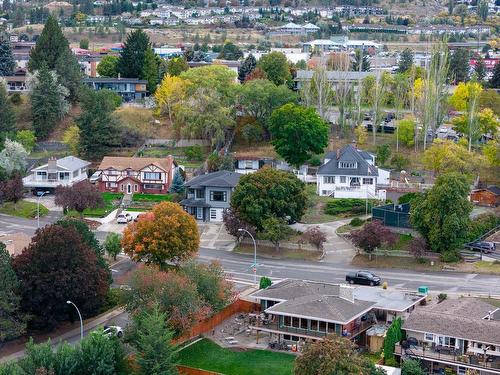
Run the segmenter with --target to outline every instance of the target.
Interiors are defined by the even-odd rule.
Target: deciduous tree
[[[323,250],[323,246],[327,239],[326,235],[318,226],[314,227],[309,227],[302,235],[299,241],[302,243],[308,243],[314,246],[319,250]]]
[[[104,248],[106,252],[109,256],[113,257],[114,260],[116,260],[117,256],[122,250],[121,242],[122,238],[120,234],[116,233],[109,233],[106,238],[104,245]]]
[[[286,57],[283,53],[274,51],[264,55],[260,58],[256,66],[261,69],[265,72],[267,78],[275,84],[280,85],[284,84],[289,85],[292,83],[292,77],[290,72],[290,68]]]
[[[256,235],[256,231],[255,227],[243,220],[231,209],[228,209],[223,211],[223,221],[227,232],[238,239],[242,238],[247,234],[242,231],[239,231],[239,229],[244,229],[251,233],[254,237]]]
[[[183,72],[189,69],[189,66],[185,57],[176,57],[168,60],[167,65],[167,74],[171,76],[178,76]]]
[[[0,154],[0,169],[3,169],[8,176],[12,175],[13,172],[17,172],[24,173],[26,167],[28,154],[24,148],[20,143],[6,139],[4,143],[4,147]]]
[[[371,256],[371,253],[377,248],[384,244],[391,245],[396,242],[396,236],[378,220],[374,220],[364,225],[361,229],[350,232],[349,236],[354,245],[363,250]]]
[[[376,159],[380,165],[384,165],[386,161],[390,158],[391,152],[390,145],[388,144],[384,144],[382,145],[378,145],[376,151]]]
[[[10,178],[3,182],[0,182],[0,195],[5,201],[9,202],[13,202],[16,210],[17,202],[22,198],[24,194],[23,185],[21,174],[15,172]]]
[[[399,141],[400,141],[405,145],[409,147],[414,145],[415,141],[415,121],[412,119],[404,119],[399,121],[396,135]]]
[[[194,69],[190,69],[181,73],[180,78],[187,80],[189,82],[188,89],[188,95],[193,96],[195,92],[201,89],[209,89],[214,90],[221,95],[224,105],[233,104],[236,97],[235,93],[236,87],[235,81],[236,73],[225,66],[221,65],[210,65],[208,66],[201,67]]]
[[[16,132],[15,140],[23,146],[25,150],[29,153],[33,150],[36,144],[36,137],[35,133],[31,130],[20,130]]]
[[[291,233],[291,231],[287,224],[286,220],[282,218],[281,219],[273,216],[262,219],[262,230],[258,233],[258,237],[265,240],[269,241],[273,243],[277,252],[280,246],[280,243],[287,238],[288,238]]]
[[[437,175],[448,172],[457,172],[470,175],[477,172],[477,168],[480,164],[480,158],[475,154],[467,151],[465,147],[448,140],[444,140],[436,139],[433,143],[424,153],[422,159],[424,165],[427,169],[432,171]]]
[[[415,258],[420,259],[424,257],[427,251],[427,244],[424,238],[420,237],[416,237],[411,239],[408,246],[408,250]]]
[[[117,56],[109,55],[105,55],[101,60],[97,66],[97,72],[99,76],[106,77],[117,77],[118,75],[118,70],[117,66],[119,58]]]
[[[171,123],[173,121],[174,109],[178,104],[181,105],[182,101],[186,99],[188,82],[185,80],[178,77],[167,74],[163,78],[154,95],[159,113],[164,113],[168,115]]]
[[[96,186],[91,184],[87,179],[74,184],[73,186],[58,186],[55,191],[55,204],[62,207],[65,210],[74,210],[81,214],[83,214],[84,209],[91,208],[93,209],[105,206],[102,195],[98,190]]]
[[[423,369],[421,365],[420,366],[420,361],[412,359],[408,359],[404,361],[403,361],[401,365],[401,375],[426,375],[427,371]]]
[[[199,246],[199,236],[197,224],[193,217],[184,211],[178,204],[169,202],[163,202],[154,206],[151,212],[146,213],[136,222],[131,224],[125,229],[123,237],[122,245],[126,254],[136,261],[140,261],[165,267],[167,262],[178,263],[191,258],[197,253]]]
[[[80,138],[80,131],[79,127],[75,124],[74,124],[67,128],[63,135],[63,140],[62,138],[63,143],[67,145],[70,149],[73,155],[78,155],[79,142]]]

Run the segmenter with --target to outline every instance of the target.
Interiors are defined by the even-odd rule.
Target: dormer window
[[[357,163],[355,162],[339,162],[339,168],[344,169],[353,169],[357,168]]]

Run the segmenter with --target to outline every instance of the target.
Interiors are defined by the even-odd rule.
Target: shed
[[[470,194],[470,198],[471,202],[477,205],[484,206],[497,207],[500,203],[500,188],[497,186],[490,186],[486,188],[472,190]]]
[[[371,353],[377,353],[382,350],[383,344],[388,327],[385,325],[376,325],[367,330],[366,334],[368,338],[368,348]]]

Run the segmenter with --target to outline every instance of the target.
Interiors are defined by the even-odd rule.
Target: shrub
[[[266,277],[261,277],[260,280],[259,285],[259,289],[264,289],[272,285],[272,282],[270,278]]]
[[[202,146],[198,145],[192,145],[194,146],[189,146],[185,148],[184,153],[186,157],[189,161],[199,161],[203,160],[203,150]]]
[[[362,219],[358,217],[356,217],[352,219],[349,224],[350,225],[354,227],[358,227],[364,224],[365,221]]]
[[[299,243],[304,243],[306,242],[317,248],[318,250],[322,250],[323,249],[323,245],[326,241],[326,234],[322,231],[320,229],[317,225],[316,227],[312,227],[307,229],[302,235],[299,241]]]
[[[22,98],[20,94],[20,93],[15,92],[17,93],[12,94],[12,96],[10,98],[11,103],[15,105],[18,105],[22,103]]]
[[[414,257],[418,259],[422,259],[427,251],[427,244],[424,238],[420,237],[416,237],[411,239],[408,246],[408,250]]]
[[[324,212],[330,215],[335,215],[345,213],[354,214],[358,214],[365,213],[366,207],[366,202],[364,199],[348,198],[342,198],[338,199],[333,199],[327,203]],[[373,205],[376,200],[368,200],[368,211],[370,212]]]
[[[398,198],[398,204],[412,203],[411,202],[411,201],[421,195],[421,193],[415,192],[410,192],[402,195]]]
[[[441,260],[444,262],[449,263],[458,262],[460,259],[458,252],[455,250],[449,250],[451,251],[446,251],[441,254]]]
[[[382,287],[383,289],[387,289],[388,288],[388,284],[387,281],[384,281]]]
[[[402,170],[406,169],[409,165],[410,164],[410,160],[402,155],[400,154],[395,154],[391,159],[390,161],[392,166],[397,170]]]
[[[440,293],[438,296],[438,303],[440,303],[447,299],[447,294],[445,293]]]

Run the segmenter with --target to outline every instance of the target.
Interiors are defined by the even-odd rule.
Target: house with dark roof
[[[218,222],[222,221],[224,210],[230,208],[231,195],[239,181],[241,174],[228,171],[219,171],[198,176],[186,182],[185,185],[187,193],[186,198],[180,202],[186,212],[194,216],[196,220],[205,221],[211,221]]]
[[[147,81],[136,78],[124,78],[120,77],[116,78],[104,77],[90,77],[84,79],[83,83],[94,90],[98,90],[107,89],[113,91],[122,97],[123,100],[127,102],[145,98],[147,94]]]
[[[500,203],[500,188],[497,186],[491,186],[481,189],[476,189],[471,191],[470,195],[470,199],[473,203],[477,205],[486,206],[497,207]]]
[[[261,306],[261,310],[269,317],[251,328],[263,332],[275,337],[280,341],[301,342],[305,340],[314,340],[321,339],[331,333],[352,338],[361,343],[366,341],[366,330],[375,325],[380,324],[384,325],[389,324],[397,317],[406,317],[426,295],[389,291],[377,288],[365,287],[286,279],[256,292],[251,295]]]
[[[380,188],[389,184],[390,172],[377,167],[375,164],[375,156],[365,151],[357,149],[354,145],[349,144],[335,151],[329,152],[325,155],[324,162],[319,168],[316,175],[317,181],[317,194],[321,196],[330,196],[336,198],[385,199],[386,191]]]
[[[482,300],[473,298],[448,299],[441,303],[419,309],[410,315],[405,321],[402,328],[406,333],[407,340],[396,346],[395,352],[403,361],[412,358],[420,360],[427,368],[431,374],[444,372],[447,368],[458,374],[474,374],[485,375],[500,374],[500,309]]]

